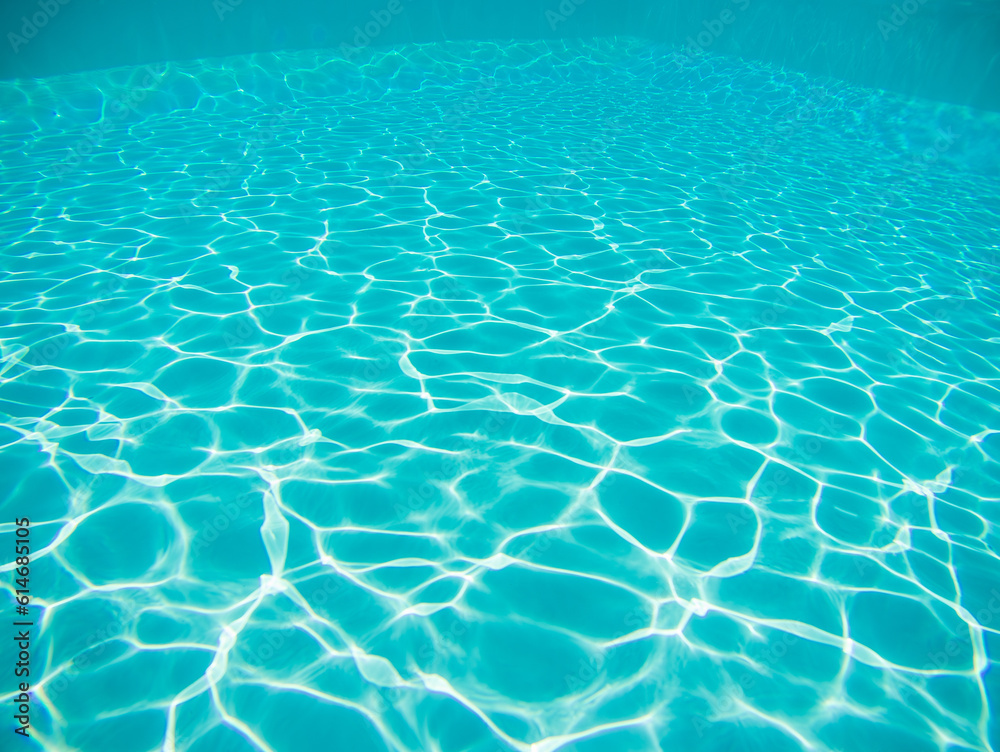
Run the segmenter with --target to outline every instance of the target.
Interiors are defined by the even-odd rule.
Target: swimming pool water
[[[0,299],[3,521],[31,517],[37,613],[34,742],[38,749],[94,751],[505,750],[986,750],[996,748],[1000,609],[1000,302],[996,115],[913,101],[739,61],[620,39],[596,42],[454,43],[362,51],[349,61],[330,51],[279,53],[0,84],[4,252]]]

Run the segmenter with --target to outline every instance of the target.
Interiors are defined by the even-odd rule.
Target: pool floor
[[[570,43],[455,43],[366,51],[352,62],[315,50],[0,84],[8,118],[0,125],[3,261],[0,301],[1,525],[30,516],[33,541],[35,742],[44,750],[579,752],[646,750],[988,750],[997,746],[1000,632],[1000,289],[998,282],[1000,179],[988,166],[999,129],[995,115],[920,103],[721,57],[688,58],[633,39]]]

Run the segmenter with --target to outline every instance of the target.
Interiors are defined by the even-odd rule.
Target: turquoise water
[[[1000,352],[998,115],[904,98],[742,61],[623,39],[591,42],[441,43],[362,51],[347,61],[332,50],[276,53],[0,83],[4,254],[0,290],[2,538],[13,540],[15,518],[31,517],[34,631],[32,742],[3,733],[0,748],[119,752],[268,750],[602,751],[661,750],[996,750],[1000,635]],[[4,667],[16,659],[5,638]]]

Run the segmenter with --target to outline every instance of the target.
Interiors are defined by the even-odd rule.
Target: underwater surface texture
[[[224,752],[326,750],[476,751],[801,750],[950,752],[997,749],[1000,639],[1000,334],[998,115],[914,101],[738,61],[619,38],[600,42],[438,43],[375,51],[278,53],[2,83],[0,363],[1,532],[12,537],[14,517],[31,517],[35,614],[33,743],[3,741],[3,749]],[[0,659],[12,666],[15,650],[5,638]]]

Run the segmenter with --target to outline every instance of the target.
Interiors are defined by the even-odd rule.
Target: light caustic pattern
[[[627,40],[566,46],[454,44],[369,52],[361,63],[296,53],[167,66],[155,79],[124,71],[4,85],[3,231],[3,534],[14,517],[31,516],[37,551],[36,732],[46,750],[737,750],[984,750],[996,743],[1000,492],[1000,330],[997,285],[999,182],[977,155],[999,132],[989,115],[916,104],[722,59],[671,57],[669,51]]]

